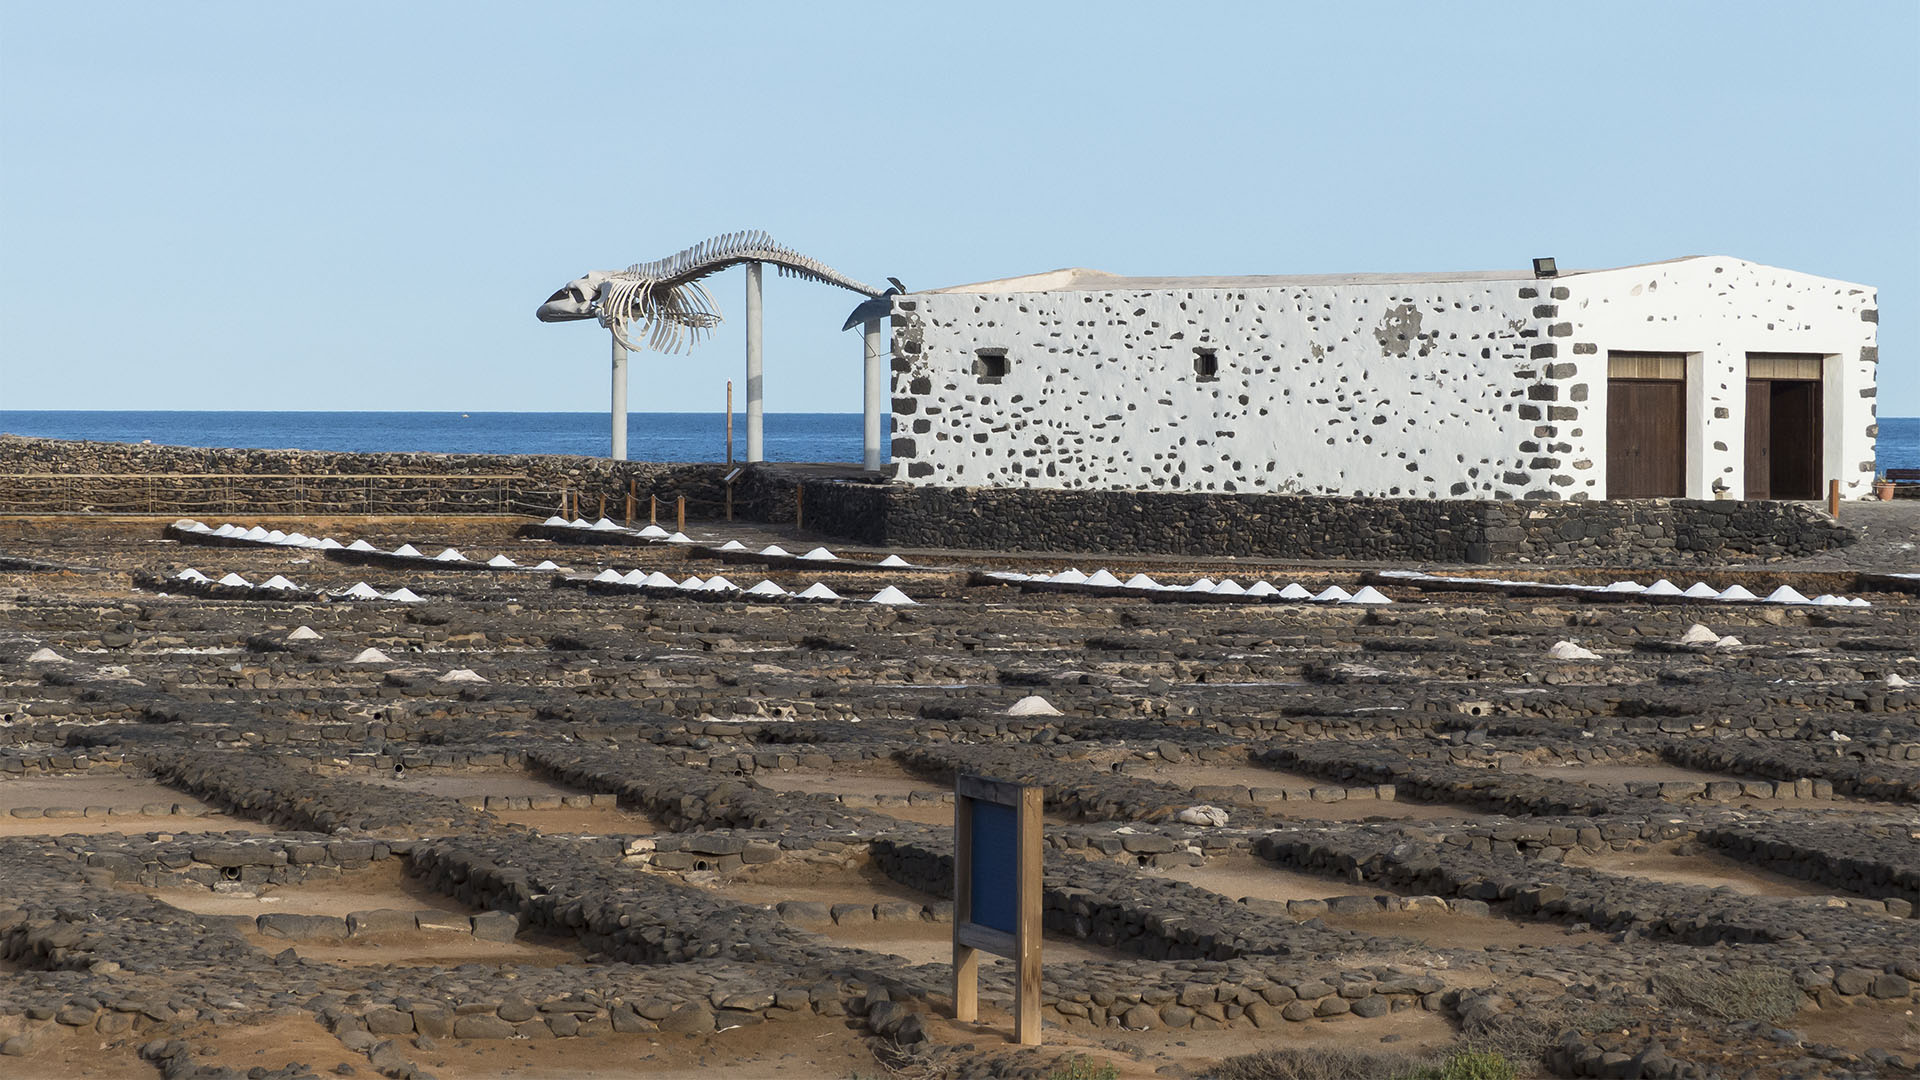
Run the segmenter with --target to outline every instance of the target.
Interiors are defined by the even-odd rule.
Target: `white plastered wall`
[[[1009,293],[922,293],[896,300],[894,450],[903,481],[948,486],[1295,492],[1435,498],[1566,497],[1576,486],[1539,431],[1548,402],[1536,346],[1545,340],[1535,309],[1553,282],[1502,279],[1459,282]],[[1009,368],[996,384],[973,373],[980,350],[1005,350]],[[1218,379],[1203,382],[1194,370],[1196,348],[1216,350]]]
[[[1826,479],[1840,479],[1843,496],[1858,499],[1870,495],[1874,461],[1877,301],[1873,288],[1723,257],[1702,257],[1570,276],[1571,298],[1561,304],[1562,317],[1571,323],[1575,351],[1559,350],[1576,365],[1593,401],[1576,440],[1583,454],[1604,464],[1606,457],[1607,355],[1610,350],[1688,353],[1686,496],[1712,499],[1716,480],[1737,499],[1744,493],[1747,356],[1752,352],[1823,354],[1823,471]]]

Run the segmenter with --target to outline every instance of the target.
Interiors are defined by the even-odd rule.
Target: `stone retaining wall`
[[[1024,551],[1090,551],[1212,556],[1472,563],[1561,560],[1628,566],[1805,555],[1850,543],[1851,534],[1808,503],[1672,500],[1617,502],[1504,502],[1204,493],[1077,491],[886,486],[815,481],[804,484],[807,527],[874,546],[971,548]]]

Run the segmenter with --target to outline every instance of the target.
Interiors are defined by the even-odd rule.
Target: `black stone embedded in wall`
[[[1801,556],[1852,542],[1852,534],[1807,503],[1675,500],[1577,502],[1429,500],[1247,494],[958,488],[808,482],[804,485],[807,527],[864,544],[889,546],[1457,563],[1560,560],[1622,566]]]

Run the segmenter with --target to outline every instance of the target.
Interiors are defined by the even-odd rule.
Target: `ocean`
[[[26,436],[215,447],[308,449],[313,450],[606,455],[609,443],[607,413],[379,412],[0,411],[0,432]],[[857,462],[862,458],[860,413],[768,413],[764,418],[765,456],[774,461]],[[630,413],[628,422],[629,458],[636,460],[689,462],[726,460],[725,415],[702,413]],[[1920,417],[1881,418],[1877,460],[1880,468],[1920,468]],[[745,415],[735,415],[734,457],[745,459]]]
[[[486,412],[0,411],[0,433],[58,438],[210,447],[466,453],[608,455],[610,438],[608,413],[540,412]],[[635,413],[628,416],[628,459],[677,462],[727,461],[725,413]],[[775,461],[858,462],[862,459],[862,416],[857,413],[766,413],[764,419],[765,458]],[[745,460],[746,418],[742,412],[734,417],[734,458]]]

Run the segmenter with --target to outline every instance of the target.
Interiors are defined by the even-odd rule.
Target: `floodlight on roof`
[[[1534,258],[1532,262],[1534,274],[1537,279],[1556,278],[1558,273],[1555,258],[1550,257]]]

